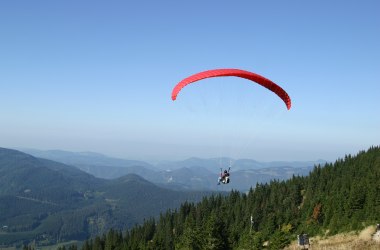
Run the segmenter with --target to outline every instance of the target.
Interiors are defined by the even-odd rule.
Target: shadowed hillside
[[[101,233],[113,228],[123,229],[131,227],[137,223],[142,223],[145,218],[158,215],[170,208],[175,208],[185,201],[199,201],[208,193],[196,192],[180,192],[159,187],[135,175],[129,175],[113,180],[106,180],[97,178],[74,167],[52,161],[34,157],[15,150],[0,148],[0,246],[31,241],[35,239],[42,244],[48,244],[70,240],[82,240]]]

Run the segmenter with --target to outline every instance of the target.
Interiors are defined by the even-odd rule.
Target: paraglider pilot
[[[227,171],[228,170],[224,170],[224,172],[221,172],[220,177],[218,179],[218,184],[219,186],[221,182],[224,184],[228,184],[230,180],[229,179],[230,173],[229,175],[229,170]]]

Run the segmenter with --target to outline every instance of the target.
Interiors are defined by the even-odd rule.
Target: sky
[[[263,161],[297,161],[322,159],[332,161],[380,143],[380,0],[263,1],[250,0],[236,1],[217,0],[163,1],[38,1],[0,1],[0,147],[68,150],[76,152],[91,151],[122,158],[151,161],[178,160],[194,157],[208,158],[219,157],[247,158]],[[241,78],[229,77],[207,79],[187,86],[180,92],[176,101],[171,100],[171,89],[183,78],[204,70],[218,68],[237,68],[254,72],[272,80],[286,90],[292,100],[292,108],[288,111],[279,97],[263,87]]]

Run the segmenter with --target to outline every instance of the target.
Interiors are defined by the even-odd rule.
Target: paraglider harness
[[[230,173],[229,175],[230,170],[230,166],[227,172],[227,170],[224,170],[224,173],[221,167],[221,169],[220,178],[222,183],[224,184],[228,184],[230,181],[230,177],[229,179]]]

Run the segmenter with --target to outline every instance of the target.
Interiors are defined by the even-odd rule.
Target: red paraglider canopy
[[[207,78],[215,77],[232,76],[244,78],[255,82],[261,85],[270,90],[279,96],[285,103],[288,110],[291,108],[291,100],[289,96],[286,91],[276,84],[270,80],[262,76],[248,71],[237,69],[216,69],[212,70],[208,70],[190,76],[184,79],[177,84],[174,88],[172,92],[172,101],[176,100],[178,94],[182,88],[191,83]]]

